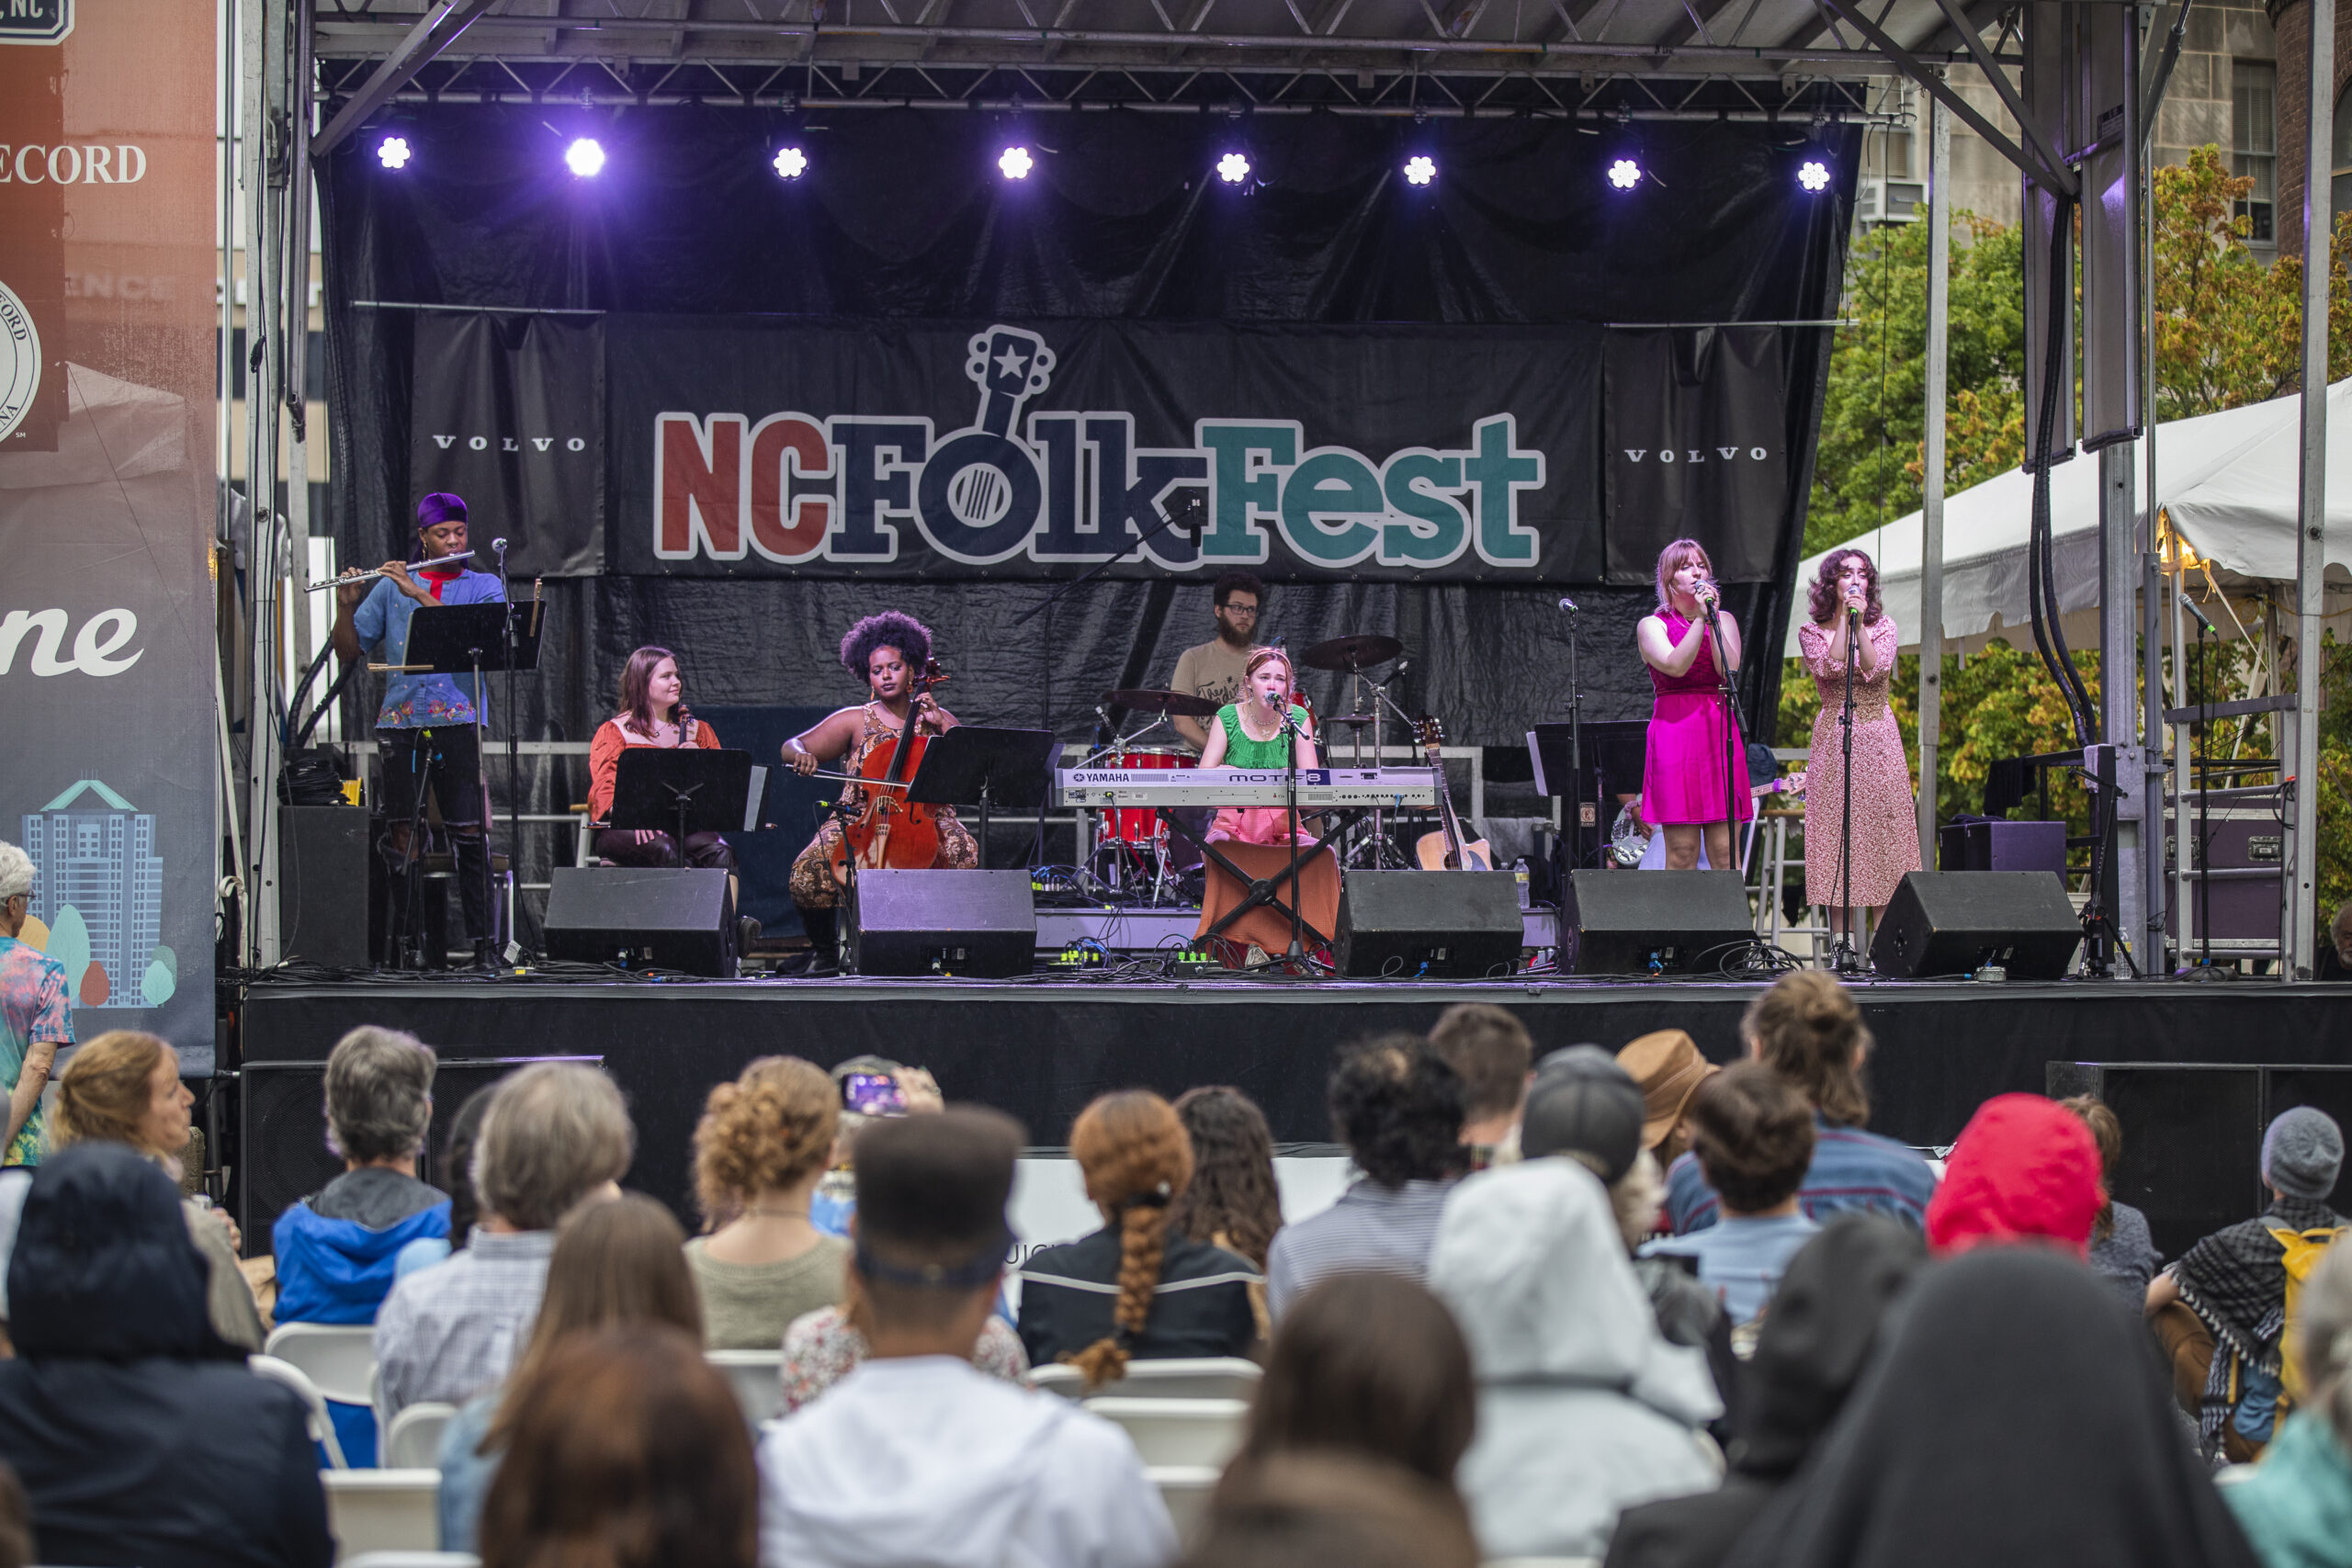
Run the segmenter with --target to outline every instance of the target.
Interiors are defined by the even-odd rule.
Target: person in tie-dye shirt
[[[44,1133],[40,1099],[60,1046],[74,1043],[68,983],[63,965],[17,939],[28,918],[35,872],[30,857],[16,845],[0,842],[0,1083],[9,1093],[6,1166],[36,1166],[40,1162]]]

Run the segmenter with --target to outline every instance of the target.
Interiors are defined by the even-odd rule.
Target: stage
[[[570,1057],[600,1061],[628,1094],[640,1139],[629,1184],[688,1213],[688,1142],[707,1089],[760,1055],[793,1053],[825,1066],[868,1052],[930,1067],[949,1099],[993,1104],[1021,1119],[1033,1146],[1061,1145],[1075,1114],[1099,1092],[1140,1085],[1172,1095],[1196,1084],[1234,1084],[1259,1100],[1282,1144],[1327,1144],[1331,1137],[1322,1091],[1332,1048],[1354,1037],[1392,1030],[1425,1032],[1446,1005],[1473,998],[1510,1006],[1528,1023],[1541,1052],[1588,1040],[1612,1050],[1646,1030],[1681,1026],[1717,1061],[1736,1054],[1738,1018],[1762,983],[1551,978],[1463,984],[1229,979],[1142,982],[1054,976],[1006,981],[827,979],[718,981],[548,980],[506,976],[251,985],[241,1012],[242,1073],[233,1097],[247,1168],[236,1172],[233,1203],[249,1237],[264,1245],[269,1217],[334,1171],[321,1144],[321,1076],[325,1055],[347,1029],[368,1022],[413,1031],[441,1053],[436,1124],[479,1086],[528,1058]],[[1874,1130],[1918,1145],[1950,1145],[1982,1100],[2006,1090],[2041,1091],[2047,1061],[2352,1064],[2352,986],[2064,980],[2057,983],[1864,982],[1854,987],[1878,1044],[1866,1070]]]

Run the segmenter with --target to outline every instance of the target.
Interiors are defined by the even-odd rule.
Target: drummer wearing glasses
[[[1263,582],[1253,574],[1236,570],[1218,577],[1212,591],[1216,637],[1184,650],[1177,661],[1170,689],[1222,705],[1233,703],[1242,694],[1250,656],[1259,644],[1258,626],[1266,592]],[[1196,751],[1206,746],[1210,733],[1203,719],[1173,716],[1170,722]]]

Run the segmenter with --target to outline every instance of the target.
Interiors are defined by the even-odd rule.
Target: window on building
[[[2255,185],[2235,204],[2235,214],[2249,220],[2248,240],[2254,244],[2274,244],[2277,163],[2276,103],[2276,65],[2270,62],[2233,61],[2233,173],[2240,177],[2252,177]]]
[[[2352,107],[2352,87],[2347,87],[2337,100],[2331,164],[2331,186],[2332,212],[2339,216],[2346,210],[2346,201],[2352,197],[2352,125],[2346,125],[2343,118],[2348,107]]]

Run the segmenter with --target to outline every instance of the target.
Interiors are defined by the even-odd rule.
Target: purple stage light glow
[[[1027,148],[1016,145],[1004,149],[998,161],[998,165],[1004,178],[1015,180],[1026,179],[1035,164]]]
[[[1247,156],[1237,151],[1223,154],[1216,165],[1216,171],[1222,180],[1228,184],[1239,184],[1247,179],[1250,172],[1250,165]]]
[[[1607,172],[1608,180],[1614,188],[1623,191],[1634,188],[1642,179],[1642,171],[1636,161],[1630,157],[1622,157],[1611,163]]]
[[[403,137],[388,136],[381,141],[377,149],[377,155],[381,165],[388,170],[399,170],[405,167],[412,156],[410,145]]]
[[[1433,159],[1426,155],[1417,154],[1408,159],[1402,169],[1408,183],[1418,186],[1426,186],[1432,182],[1438,170]]]
[[[1825,189],[1830,182],[1830,174],[1826,164],[1821,160],[1806,160],[1798,170],[1798,180],[1803,188],[1809,192],[1817,193]]]
[[[575,176],[585,178],[597,175],[605,164],[606,156],[599,142],[593,139],[582,138],[571,142],[564,154],[565,163]]]
[[[784,179],[796,179],[805,173],[809,164],[803,151],[797,147],[786,147],[777,152],[773,161],[774,171]]]

